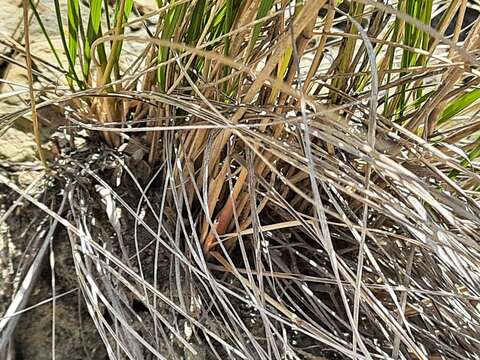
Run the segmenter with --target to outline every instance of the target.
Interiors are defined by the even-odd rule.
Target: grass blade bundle
[[[147,5],[130,0],[80,2],[69,0],[63,17],[59,0],[54,1],[59,27],[68,20],[68,41],[62,29],[59,33],[64,45],[64,68],[69,70],[60,87],[59,77],[50,80],[36,105],[39,113],[58,106],[66,121],[49,130],[59,139],[57,153],[49,158],[53,185],[45,193],[66,194],[65,217],[58,220],[67,230],[75,280],[108,358],[213,359],[476,359],[480,350],[480,200],[478,104],[480,21],[465,18],[475,7],[466,1],[402,0],[395,3],[378,1],[178,0]],[[26,108],[0,117],[0,129],[29,112]],[[39,58],[35,58],[36,70],[48,66]]]

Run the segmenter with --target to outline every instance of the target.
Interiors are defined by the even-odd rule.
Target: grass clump
[[[478,122],[480,21],[466,18],[476,8],[466,0],[400,0],[392,4],[376,1],[172,0],[145,7],[131,0],[103,1],[54,0],[59,34],[43,33],[58,64],[59,77],[46,79],[41,96],[30,96],[33,109],[60,108],[66,120],[52,131],[66,140],[48,166],[62,192],[64,210],[41,208],[68,230],[79,288],[110,358],[175,358],[318,359],[374,359],[475,359],[480,350],[479,237],[478,163],[480,134]],[[4,129],[30,110],[26,108],[3,116],[0,126]],[[31,2],[33,21],[45,29],[35,2]],[[64,55],[53,46],[52,36],[60,37]],[[49,65],[35,57],[35,70]],[[33,56],[26,45],[27,60]],[[74,140],[85,137],[81,146]]]

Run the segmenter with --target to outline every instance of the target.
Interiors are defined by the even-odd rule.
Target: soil
[[[65,230],[59,226],[53,240],[53,251],[55,259],[55,296],[59,297],[55,302],[55,322],[53,322],[52,283],[52,272],[47,261],[44,262],[41,272],[26,309],[33,307],[21,315],[13,338],[16,360],[39,359],[52,359],[52,351],[55,351],[55,359],[87,359],[96,360],[105,359],[106,354],[100,338],[78,291],[70,244]],[[42,211],[27,202],[23,202],[7,220],[1,235],[2,271],[2,282],[0,282],[0,313],[4,313],[21,278],[22,265],[28,264],[31,256],[34,252],[35,241],[42,230],[48,227],[48,220]],[[19,196],[3,186],[0,187],[2,210],[8,209]],[[53,190],[45,193],[37,194],[40,199],[55,197]],[[52,349],[53,335],[53,326],[55,330],[55,345]]]
[[[26,312],[21,315],[14,337],[14,352],[17,360],[52,359],[52,352],[55,351],[55,359],[80,359],[103,360],[108,358],[105,347],[85,303],[84,296],[79,288],[78,275],[75,268],[72,247],[68,234],[64,227],[58,226],[53,238],[54,271],[48,260],[48,253],[44,260],[42,269],[28,303]],[[35,241],[44,238],[40,234],[49,228],[50,219],[41,209],[24,200],[7,219],[0,234],[0,268],[2,275],[0,282],[0,313],[4,313],[14,294],[37,247]],[[89,164],[102,179],[106,179],[128,204],[137,204],[140,194],[135,190],[135,184],[127,174],[123,174],[120,186],[115,187],[116,179],[113,157],[104,158],[97,155],[109,152],[96,144],[87,144],[88,149],[99,150],[74,153],[69,159]],[[147,282],[153,283],[155,248],[151,245],[152,237],[143,227],[139,227],[137,237],[138,246],[142,251],[141,266],[133,255],[136,251],[133,230],[135,224],[132,216],[121,216],[121,233],[132,267],[137,273],[140,266]],[[98,192],[92,180],[84,179],[81,183],[90,204],[89,216],[97,224],[91,228],[93,238],[98,239],[121,259],[122,253],[118,242],[110,241],[115,235]],[[75,178],[79,171],[74,165],[63,166],[68,172],[57,167],[58,180],[53,179],[48,185],[35,192],[34,197],[55,211],[61,202],[66,180]],[[128,290],[123,288],[117,282],[119,298],[123,293],[127,308],[132,308],[134,315],[129,318],[132,325],[139,332],[150,332],[153,327],[151,315],[142,303],[131,296]],[[28,166],[5,162],[0,170],[12,180],[27,186],[34,181],[40,172],[38,162]],[[171,283],[170,274],[171,255],[161,246],[158,253],[158,284],[161,291],[169,294],[172,300],[178,299],[169,287]],[[0,218],[20,196],[5,186],[0,186]],[[174,352],[188,360],[208,359],[205,346],[192,343],[198,354],[194,357],[179,344],[173,343]],[[162,303],[157,306],[159,312],[172,323],[179,323],[179,329],[185,320],[174,318],[170,308]],[[135,178],[142,178],[144,169],[131,163]],[[103,314],[110,323],[113,318],[104,307]],[[148,216],[144,220],[154,228],[154,219]],[[150,198],[155,207],[161,199]],[[166,353],[165,345],[160,345],[159,352]],[[55,307],[50,299],[56,295]],[[52,278],[55,283],[55,292],[52,291]],[[151,192],[161,194],[160,188]],[[75,221],[67,214],[69,221]]]

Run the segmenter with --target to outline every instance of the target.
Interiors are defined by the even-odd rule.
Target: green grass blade
[[[125,0],[124,10],[123,11],[124,17],[123,21],[127,21],[131,13],[133,6],[133,0]],[[116,2],[115,9],[115,19],[117,19],[118,12],[120,7],[120,4],[121,0],[117,0]]]
[[[475,145],[473,149],[468,153],[468,160],[464,159],[461,163],[462,166],[466,168],[472,166],[472,162],[477,159],[480,155],[480,135],[476,140],[474,144]],[[459,170],[455,169],[448,174],[448,175],[451,179],[455,179],[459,174]]]
[[[171,40],[174,33],[178,26],[179,20],[183,18],[187,9],[187,2],[178,6],[172,7],[168,12],[165,18],[164,26],[162,32],[161,38],[165,40]],[[160,66],[157,71],[157,75],[159,84],[161,89],[165,89],[166,85],[166,66]],[[158,62],[161,63],[166,61],[168,57],[169,49],[167,48],[160,48],[158,55]],[[174,1],[171,2],[174,4]]]
[[[439,125],[444,123],[464,110],[477,101],[480,97],[480,89],[476,89],[464,94],[457,98],[446,107],[441,116],[439,120]]]
[[[190,25],[187,32],[186,41],[187,44],[194,44],[199,37],[202,31],[204,20],[204,14],[205,10],[206,0],[198,0],[192,12],[192,16],[191,20]]]
[[[127,22],[133,8],[133,0],[126,0],[125,2],[123,23]],[[121,49],[122,49],[123,41],[119,41],[118,44],[119,45],[116,47],[115,60],[116,58],[117,60],[120,55]],[[118,10],[116,10],[115,14],[115,19],[117,19]],[[117,7],[119,3],[117,0]],[[121,34],[122,32],[123,34],[123,28],[122,30]]]
[[[69,50],[65,34],[63,27],[63,23],[61,13],[60,5],[58,0],[54,0],[54,4],[57,23],[62,43],[69,65],[69,74],[67,75],[67,79],[69,82],[70,87],[73,87],[72,80],[74,80],[81,89],[84,89],[84,84],[80,80],[77,75],[75,71],[74,64],[73,64],[69,55]]]
[[[133,0],[126,0],[125,11],[124,15],[125,17],[125,21],[127,21],[132,11],[133,7]]]
[[[114,75],[116,79],[119,79],[120,75],[120,69],[118,59],[120,58],[120,54],[123,46],[123,42],[124,41],[120,40],[116,48],[114,68]],[[126,0],[124,10],[124,17],[123,22],[126,23],[132,11],[133,7],[133,0]],[[123,34],[124,30],[122,27],[121,34]]]
[[[101,36],[101,27],[102,5],[102,0],[90,0],[90,6],[89,19],[87,27],[87,36],[86,41],[84,45],[84,51],[83,74],[86,80],[88,79],[90,70],[90,66],[92,55],[92,51],[91,47],[94,41]],[[98,49],[100,63],[103,69],[106,64],[106,56],[104,46],[103,44],[99,44]]]
[[[272,7],[273,5],[273,0],[262,0],[260,3],[257,13],[256,18],[256,20],[260,19],[266,16]],[[253,48],[260,34],[260,32],[264,22],[260,22],[254,26],[250,42],[250,48]]]
[[[225,14],[225,18],[223,24],[223,34],[228,33],[234,21],[235,17],[235,5],[234,0],[227,0],[227,5]],[[228,57],[230,50],[230,38],[226,37],[224,41],[224,55]],[[225,66],[223,68],[223,76],[227,76],[229,72],[229,67]],[[224,91],[227,92],[228,86],[228,82],[223,83]]]
[[[212,24],[212,30],[209,35],[209,40],[211,41],[216,39],[221,36],[224,28],[223,25],[224,20],[226,12],[226,4],[224,4],[220,10],[217,13],[214,18],[214,20]]]
[[[109,0],[104,0],[105,15],[107,28],[110,32],[111,28],[111,23],[109,9]]]
[[[79,5],[78,0],[67,0],[68,28],[69,32],[68,55],[70,56],[70,60],[71,64],[75,65],[78,45],[78,40],[79,18]]]
[[[98,33],[100,27],[101,21],[101,15],[102,5],[101,0],[91,0],[90,3],[90,19],[92,26],[93,32]]]
[[[115,70],[114,74],[117,78],[119,75],[119,68],[118,63],[123,41],[118,39],[114,39],[111,46],[111,51],[108,57],[102,76],[101,85],[105,85],[109,81],[112,70]],[[127,21],[130,14],[132,10],[133,4],[133,0],[117,0],[116,5],[115,18],[114,31],[114,35],[122,35],[124,31],[123,24]]]
[[[34,14],[34,15],[37,20],[42,32],[44,35],[49,45],[49,46],[53,53],[57,61],[60,68],[64,69],[63,63],[62,62],[57,52],[55,47],[54,47],[49,35],[46,29],[40,16],[39,15],[35,5],[32,0],[30,0],[30,5]]]
[[[411,16],[419,20],[427,25],[430,25],[432,16],[433,4],[433,0],[418,1],[414,0],[407,0],[405,4],[406,13]],[[403,43],[408,46],[424,50],[428,50],[430,38],[429,34],[421,30],[418,27],[406,22]],[[416,53],[404,48],[401,63],[402,68],[406,68],[414,66],[420,66],[426,63],[427,57]],[[409,100],[408,100],[413,94],[413,99],[414,101],[422,96],[422,90],[417,90],[413,91],[409,90],[407,85],[402,85],[400,93],[400,100],[397,109],[401,117],[402,117]],[[397,9],[401,10],[400,1]]]

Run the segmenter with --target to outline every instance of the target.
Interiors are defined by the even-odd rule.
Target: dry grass
[[[206,358],[272,359],[373,358],[412,359],[475,359],[480,351],[479,178],[477,158],[480,154],[478,109],[480,22],[461,27],[468,3],[464,0],[440,1],[401,0],[390,5],[370,0],[343,2],[315,0],[300,2],[262,0],[174,1],[146,14],[123,0],[109,10],[109,19],[90,8],[89,18],[75,18],[77,1],[69,1],[69,32],[64,41],[68,62],[63,88],[53,78],[35,108],[60,107],[67,121],[57,130],[71,142],[49,166],[63,191],[67,210],[41,208],[68,229],[79,287],[111,359],[180,358],[180,353],[208,354]],[[88,156],[74,147],[73,137],[88,130]],[[1,117],[0,127],[4,129],[30,110],[26,108]],[[38,201],[2,177],[1,181],[41,207]],[[135,298],[147,311],[141,316],[131,309]],[[168,274],[162,273],[161,258],[168,259]],[[439,10],[446,14],[433,24],[431,20]],[[136,23],[142,26],[135,34],[128,30]],[[93,215],[105,230],[91,223]],[[106,145],[93,141],[98,133]],[[34,58],[37,70],[46,65]],[[1,329],[13,326],[4,318]],[[135,43],[133,57],[127,54]],[[105,212],[95,210],[100,202]]]

